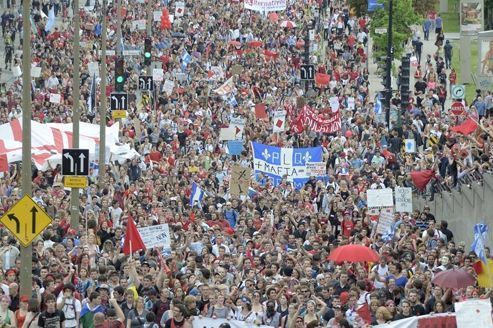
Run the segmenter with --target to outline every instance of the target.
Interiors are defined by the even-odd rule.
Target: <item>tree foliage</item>
[[[405,43],[411,38],[412,34],[411,25],[420,24],[422,19],[414,10],[412,3],[413,0],[393,0],[393,15],[392,42],[394,50],[394,58],[399,58],[403,55]],[[388,34],[376,34],[375,31],[376,28],[388,27],[388,8],[389,0],[383,0],[384,8],[375,11],[372,15],[372,20],[370,29],[370,33],[373,40],[374,50],[374,56],[385,56],[387,47]]]
[[[349,3],[351,9],[357,17],[362,17],[368,14],[368,0],[350,0]]]
[[[425,16],[427,12],[431,11],[436,9],[439,2],[439,0],[425,0],[427,1],[419,0],[412,0],[412,4],[415,11],[418,15]]]

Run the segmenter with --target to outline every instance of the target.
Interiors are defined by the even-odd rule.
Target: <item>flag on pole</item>
[[[88,112],[90,113],[94,113],[96,105],[96,76],[97,75],[93,74],[89,96],[87,102],[88,108]]]
[[[481,224],[475,224],[473,229],[474,233],[474,238],[473,242],[471,246],[472,251],[474,251],[480,260],[484,263],[486,263],[485,247],[484,246],[485,240],[487,240],[488,229],[488,225],[483,223],[479,223]]]
[[[48,33],[54,28],[55,24],[55,18],[54,7],[53,5],[49,11],[48,19],[47,22],[45,26],[45,32],[49,32]]]
[[[380,95],[379,93],[376,97],[374,108],[374,113],[378,115],[381,114],[383,109],[382,104],[380,100]]]
[[[124,241],[123,250],[123,254],[128,255],[136,251],[145,250],[145,246],[140,235],[136,226],[132,218],[128,218]]]
[[[185,49],[182,55],[182,71],[185,71],[188,65],[189,64],[190,64],[192,60],[192,57]]]
[[[468,135],[472,133],[477,129],[478,125],[476,121],[470,117],[468,119],[461,124],[450,128],[450,130],[464,135]]]
[[[204,191],[194,182],[193,181],[190,199],[190,205],[193,209],[194,205],[199,205],[197,206],[201,207],[201,202],[203,198],[204,194]]]
[[[435,172],[432,170],[423,170],[419,171],[412,171],[411,173],[411,177],[413,182],[418,190],[423,191],[426,187],[426,186],[435,175]]]

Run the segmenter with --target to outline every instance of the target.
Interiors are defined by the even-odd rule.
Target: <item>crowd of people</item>
[[[104,176],[98,175],[98,165],[92,166],[89,187],[80,195],[80,226],[70,226],[70,190],[62,188],[60,167],[33,171],[33,198],[54,220],[33,244],[33,270],[32,295],[19,295],[20,247],[11,234],[3,228],[0,252],[0,327],[190,327],[200,318],[227,319],[274,327],[364,327],[431,313],[454,312],[454,302],[477,297],[490,298],[490,291],[474,286],[461,290],[444,289],[431,283],[434,274],[450,268],[463,268],[472,273],[477,257],[464,243],[455,240],[444,218],[435,218],[428,207],[408,213],[395,213],[396,230],[389,239],[375,233],[379,213],[367,208],[366,190],[402,186],[416,188],[409,172],[429,169],[436,173],[426,189],[428,195],[438,191],[437,185],[451,189],[459,187],[461,179],[491,171],[492,93],[479,91],[464,113],[450,114],[445,104],[454,69],[439,43],[437,55],[412,70],[416,80],[409,109],[403,114],[401,127],[392,119],[390,131],[370,94],[367,45],[371,20],[367,17],[355,17],[345,2],[288,1],[287,9],[274,15],[244,9],[243,1],[185,1],[184,16],[176,15],[170,27],[156,19],[152,26],[153,58],[164,70],[164,78],[175,82],[172,92],[156,91],[151,102],[137,87],[137,78],[145,68],[142,56],[125,56],[126,88],[129,98],[128,118],[121,120],[121,142],[128,144],[141,155],[126,162],[109,162]],[[32,2],[32,62],[43,70],[33,83],[33,119],[43,123],[70,123],[72,114],[73,9],[68,1]],[[257,171],[251,178],[249,195],[234,197],[230,190],[232,165],[252,167],[251,141],[279,147],[322,147],[327,176],[324,180],[311,179],[297,190],[288,178],[274,183]],[[304,127],[295,131],[288,123],[301,109],[296,104],[306,95],[298,72],[304,60],[306,27],[314,23],[316,32],[311,41],[310,61],[319,73],[330,74],[329,86],[315,88],[307,104],[325,116],[329,97],[339,97],[340,130],[331,134],[315,133]],[[110,113],[102,118],[90,103],[92,77],[87,64],[100,60],[102,6],[81,7],[81,120],[96,124],[105,119],[108,126],[115,122]],[[146,33],[131,22],[147,18],[144,1],[123,1],[123,40],[116,39],[117,12],[113,2],[108,5],[108,50],[120,43],[127,49],[142,49]],[[148,249],[125,255],[122,250],[128,220],[140,227],[168,223],[172,242],[171,249]],[[11,2],[1,17],[6,71],[20,65],[22,27],[19,7]],[[21,81],[13,77],[0,92],[0,123],[22,117]],[[352,243],[370,247],[379,253],[379,263],[335,263],[326,259],[335,248]],[[21,196],[22,166],[13,163],[0,182],[1,214],[5,213]],[[247,119],[243,135],[245,147],[241,155],[230,156],[218,132],[237,116]],[[273,133],[272,112],[291,107],[285,131]],[[234,93],[222,98],[212,92],[234,75]],[[472,118],[478,126],[471,134],[460,134],[450,129]],[[190,205],[193,181],[206,193],[200,204]],[[56,6],[57,24],[48,33],[45,29],[51,6]],[[165,5],[173,16],[176,1],[153,2],[153,11],[162,11]],[[253,106],[263,103],[270,118],[257,120]],[[109,85],[113,85],[114,56],[108,56]],[[417,148],[412,154],[404,150],[404,139],[414,140]],[[50,93],[61,93],[62,103],[49,102]],[[297,26],[279,26],[282,20],[292,21]],[[349,97],[356,99],[354,109],[347,106]],[[96,105],[106,95],[97,91]],[[425,39],[436,34],[428,27]],[[398,92],[391,101],[399,107]],[[192,56],[184,63],[184,51]],[[368,316],[358,310],[367,306]]]

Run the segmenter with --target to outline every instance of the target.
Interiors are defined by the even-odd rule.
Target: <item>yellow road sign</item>
[[[128,113],[124,110],[113,110],[112,113],[112,118],[115,119],[119,119],[126,118],[127,114]]]
[[[15,236],[22,246],[26,247],[30,245],[35,238],[52,222],[52,218],[33,200],[29,196],[25,195],[22,199],[17,202],[0,220],[1,225],[2,224]]]
[[[64,187],[69,188],[83,188],[87,187],[88,183],[88,178],[85,176],[65,176],[63,180],[64,186]]]

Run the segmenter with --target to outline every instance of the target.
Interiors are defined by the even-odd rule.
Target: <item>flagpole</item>
[[[101,99],[100,106],[100,119],[99,126],[100,124],[100,129],[99,158],[99,168],[98,173],[99,177],[98,180],[100,188],[103,188],[104,184],[105,172],[105,152],[106,140],[105,136],[106,130],[106,122],[107,100],[106,94],[107,74],[106,56],[107,40],[107,0],[103,0],[102,13],[103,17],[102,26],[101,47],[102,51],[101,56],[101,91],[100,95]]]
[[[74,27],[73,50],[73,104],[72,111],[73,129],[72,148],[79,148],[79,129],[80,113],[79,109],[80,97],[80,15],[79,0],[74,0],[73,4],[74,6]],[[79,208],[79,188],[72,188],[70,195],[70,226],[75,229],[79,224],[80,219]]]

